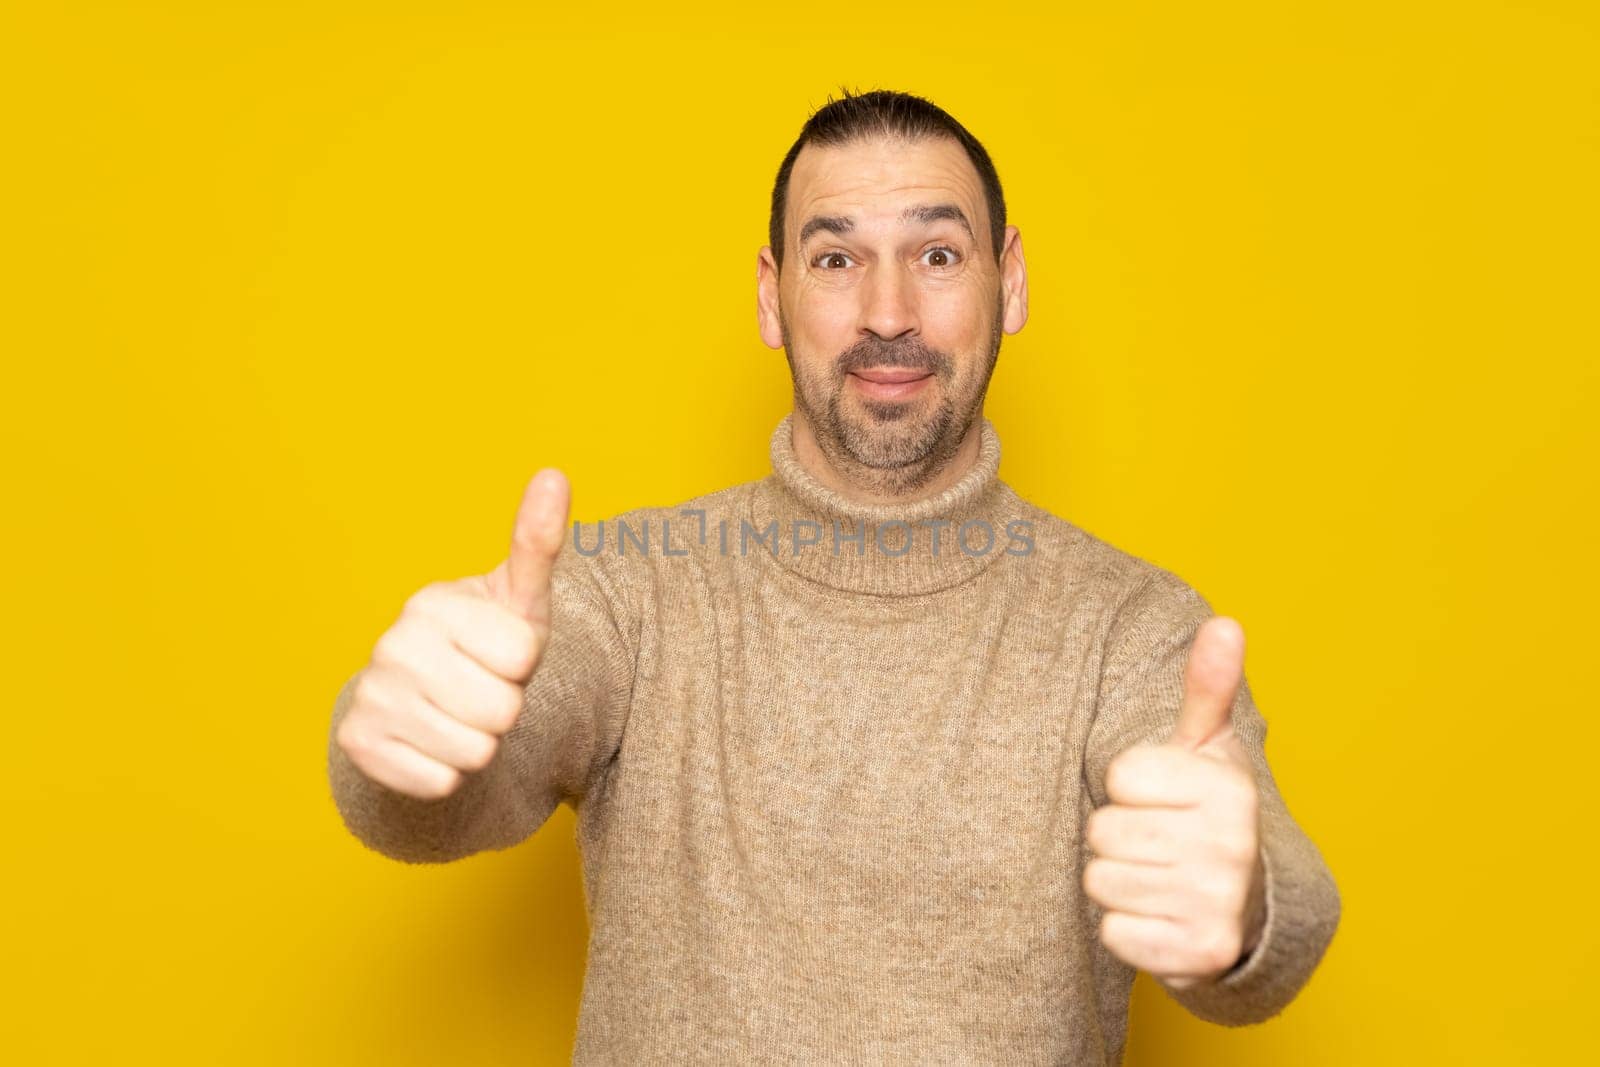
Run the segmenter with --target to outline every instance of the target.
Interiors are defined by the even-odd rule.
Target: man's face
[[[823,149],[807,144],[795,161],[787,194],[785,263],[780,273],[765,247],[759,268],[762,334],[770,347],[784,346],[794,379],[796,404],[829,461],[905,490],[936,471],[956,450],[980,411],[1004,332],[1017,332],[1026,318],[1025,270],[1016,229],[1009,226],[1001,264],[995,260],[981,179],[958,142],[942,137],[913,142],[879,139]]]

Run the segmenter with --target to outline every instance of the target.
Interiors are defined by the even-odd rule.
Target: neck
[[[793,455],[804,470],[820,483],[852,502],[884,505],[903,504],[939,494],[959,482],[977,462],[982,444],[984,418],[981,410],[953,449],[937,449],[919,463],[889,471],[865,466],[834,449],[824,450],[804,412],[796,407],[790,419]]]
[[[855,499],[818,477],[798,456],[793,416],[785,416],[769,439],[774,474],[754,485],[734,550],[743,555],[759,549],[771,554],[780,565],[812,581],[841,590],[884,595],[917,595],[953,587],[1011,556],[1026,555],[1028,531],[1014,529],[1015,520],[1028,520],[1033,511],[998,478],[1000,445],[992,424],[980,417],[975,428],[976,456],[940,489],[927,488],[909,498],[883,503]]]

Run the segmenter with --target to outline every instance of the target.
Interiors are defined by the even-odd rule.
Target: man
[[[576,810],[591,933],[574,1060],[581,1063],[716,1062],[1120,1063],[1134,971],[1144,968],[1197,1017],[1235,1026],[1272,1017],[1302,988],[1335,933],[1340,897],[1320,853],[1291,818],[1264,757],[1265,726],[1242,675],[1243,633],[1179,578],[1027,503],[998,478],[999,440],[981,407],[1003,334],[1020,331],[1028,316],[1024,252],[986,150],[950,116],[919,97],[876,91],[832,102],[808,121],[780,169],[758,270],[758,318],[764,342],[787,353],[796,403],[770,439],[773,475],[667,508],[642,508],[566,538],[569,490],[559,471],[539,471],[525,491],[507,560],[486,576],[429,585],[416,594],[336,701],[328,758],[335,800],[349,828],[370,846],[401,861],[440,862],[525,841],[564,800]]]

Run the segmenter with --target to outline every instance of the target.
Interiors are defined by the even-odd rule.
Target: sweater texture
[[[439,863],[524,842],[564,802],[574,809],[590,931],[573,1063],[765,1063],[1118,1064],[1122,1060],[1134,971],[1099,944],[1100,909],[1082,889],[1085,818],[1106,802],[1105,766],[1139,741],[1164,742],[1178,718],[1187,653],[1211,606],[1183,580],[1023,500],[999,477],[1000,441],[985,419],[977,463],[950,489],[903,506],[857,504],[821,484],[797,462],[786,416],[771,436],[772,474],[670,507],[644,508],[569,532],[552,575],[552,634],[517,721],[492,761],[444,800],[411,799],[365,777],[328,737],[332,797],[348,829],[369,847],[403,862]],[[1340,895],[1320,852],[1291,817],[1263,754],[1266,727],[1245,680],[1231,715],[1257,776],[1268,914],[1261,942],[1226,976],[1168,993],[1197,1017],[1230,1026],[1262,1021],[1281,1011],[1310,978],[1339,923]],[[353,676],[335,699],[333,727],[349,706]]]

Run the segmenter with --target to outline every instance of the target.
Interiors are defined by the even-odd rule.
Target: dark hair
[[[979,175],[986,198],[994,253],[997,263],[1003,250],[1006,221],[1005,203],[998,174],[985,148],[952,116],[923,97],[880,89],[857,95],[844,88],[841,100],[832,99],[809,118],[779,168],[772,196],[768,239],[781,272],[784,256],[784,220],[790,175],[797,156],[805,145],[838,146],[874,137],[902,137],[913,141],[931,137],[950,137],[961,145]]]

